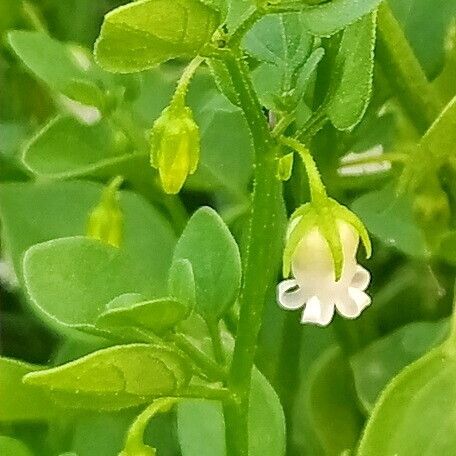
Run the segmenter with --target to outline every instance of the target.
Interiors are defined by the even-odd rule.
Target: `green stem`
[[[226,371],[222,368],[210,358],[202,351],[190,342],[184,334],[174,334],[171,339],[179,349],[189,355],[192,360],[211,380],[220,381],[224,381],[226,378]]]
[[[211,339],[215,359],[220,365],[224,365],[225,361],[225,357],[219,326],[219,321],[208,321],[207,324]]]
[[[247,245],[244,261],[244,278],[240,298],[240,314],[234,351],[228,381],[228,386],[233,400],[226,403],[224,410],[225,414],[228,455],[233,456],[248,456],[248,413],[251,377],[258,335],[261,326],[262,316],[266,293],[277,272],[278,267],[267,246],[274,245],[281,236],[279,232],[279,203],[281,199],[281,186],[275,176],[277,165],[278,147],[272,139],[266,119],[252,85],[247,65],[240,54],[234,52],[227,55],[225,62],[235,89],[239,95],[241,107],[245,115],[252,137],[255,153],[254,189],[252,199],[252,211],[247,236]]]
[[[197,69],[202,63],[205,57],[197,56],[187,65],[182,74],[177,84],[177,87],[172,99],[170,106],[175,106],[181,108],[185,105],[185,100],[190,82],[194,74]]]
[[[172,408],[177,401],[177,398],[161,398],[156,400],[145,409],[136,419],[131,426],[128,432],[125,448],[121,455],[128,455],[143,454],[143,451],[147,449],[151,448],[144,444],[143,438],[146,427],[148,423],[153,417],[159,413],[166,413]]]
[[[309,150],[295,138],[282,137],[280,142],[299,153],[304,163],[308,177],[311,196],[311,201],[324,206],[328,198],[327,196],[326,189],[321,179],[320,173],[316,164]]]
[[[378,12],[378,34],[377,57],[391,86],[394,90],[401,104],[419,132],[424,133],[438,115],[441,109],[441,105],[438,95],[434,91],[404,34],[402,29],[386,1],[380,5]]]

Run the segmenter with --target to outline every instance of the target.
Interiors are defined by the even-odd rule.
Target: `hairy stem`
[[[277,163],[277,146],[271,136],[268,125],[252,85],[246,64],[240,54],[233,53],[226,57],[225,62],[235,89],[238,93],[242,108],[251,132],[255,153],[254,189],[252,199],[252,209],[248,231],[246,252],[244,258],[244,276],[240,299],[240,314],[233,357],[228,380],[228,385],[232,400],[225,403],[225,414],[228,454],[232,456],[248,456],[248,413],[251,377],[258,334],[261,326],[262,314],[267,289],[277,272],[278,264],[271,256],[268,246],[275,243],[279,235],[281,190],[279,181],[275,178]]]
[[[389,81],[405,111],[419,132],[424,133],[437,116],[441,109],[441,104],[437,95],[430,84],[424,72],[392,11],[385,0],[380,6],[378,12],[378,34],[377,57]]]

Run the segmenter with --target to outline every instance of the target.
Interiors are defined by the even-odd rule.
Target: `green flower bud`
[[[162,185],[165,192],[169,194],[177,194],[184,184],[188,176],[196,171],[199,159],[200,151],[200,136],[198,126],[194,120],[191,109],[179,103],[175,103],[167,107],[153,125],[151,137],[151,163],[154,168],[158,169]]]
[[[111,182],[103,191],[99,204],[91,211],[88,219],[87,232],[88,237],[103,241],[115,247],[119,247],[121,243],[123,234],[123,214],[119,204],[118,189],[123,180],[121,177],[116,177]]]

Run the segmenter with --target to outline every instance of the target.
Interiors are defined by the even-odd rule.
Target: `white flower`
[[[344,260],[341,277],[336,282],[333,259],[328,243],[317,226],[306,232],[293,253],[291,267],[294,279],[281,281],[277,289],[277,297],[279,305],[285,309],[294,310],[304,307],[301,322],[325,326],[329,324],[333,317],[335,309],[344,317],[352,319],[358,317],[365,308],[370,305],[371,299],[365,292],[370,280],[370,275],[368,271],[356,263],[356,254],[359,242],[359,235],[353,226],[339,219],[337,225],[341,240]],[[289,234],[299,221],[299,217],[292,222],[289,230]]]

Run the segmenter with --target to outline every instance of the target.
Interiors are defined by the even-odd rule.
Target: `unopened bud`
[[[103,241],[115,247],[119,247],[121,243],[123,234],[123,214],[119,204],[118,189],[123,180],[121,177],[115,177],[103,191],[100,202],[91,212],[89,216],[87,230],[87,236],[96,239]]]
[[[188,176],[195,172],[198,164],[200,152],[200,136],[198,126],[194,120],[191,109],[180,104],[174,105],[172,104],[162,112],[160,117],[156,120],[152,129],[151,140],[151,163],[154,168],[158,169],[162,185],[165,192],[169,194],[176,194],[180,191]]]

